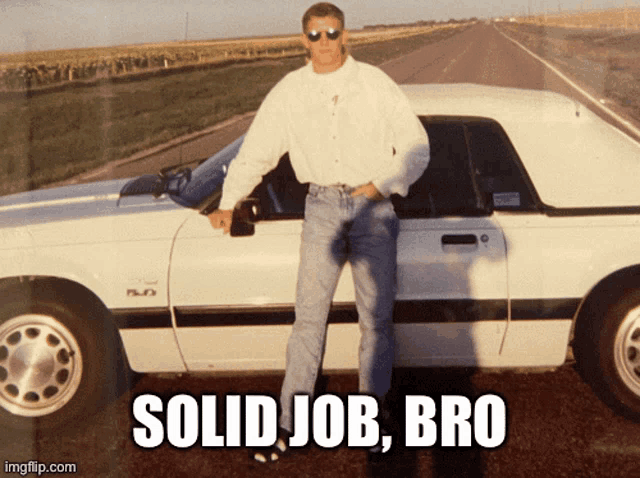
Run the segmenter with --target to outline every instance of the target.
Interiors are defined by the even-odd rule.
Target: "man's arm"
[[[238,154],[231,163],[224,181],[221,200],[218,208],[208,215],[209,220],[214,228],[222,228],[225,234],[230,232],[233,215],[233,210],[238,202],[249,194],[261,180],[263,175],[275,167],[279,159],[287,150],[286,119],[283,106],[284,99],[281,88],[278,83],[269,93],[261,105],[248,131]]]
[[[412,109],[408,98],[394,82],[386,99],[390,99],[390,112],[388,120],[393,132],[393,141],[395,152],[393,159],[372,183],[381,195],[387,197],[395,193],[406,197],[409,187],[426,171],[430,158],[429,139],[423,126]]]

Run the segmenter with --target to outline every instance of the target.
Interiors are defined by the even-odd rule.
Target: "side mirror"
[[[230,235],[231,237],[252,236],[255,232],[255,228],[254,224],[258,221],[261,213],[259,199],[255,198],[247,198],[237,204],[233,211],[232,226],[231,225]]]

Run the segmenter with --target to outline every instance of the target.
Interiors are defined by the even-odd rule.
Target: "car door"
[[[425,174],[411,187],[407,198],[394,198],[396,210],[401,220],[398,254],[399,287],[396,304],[396,364],[404,366],[451,365],[474,365],[491,366],[499,362],[500,347],[506,330],[508,297],[506,242],[501,229],[492,214],[491,203],[481,191],[469,146],[469,135],[463,118],[422,118],[430,139],[431,160]]]
[[[555,367],[565,362],[573,318],[579,307],[584,290],[575,295],[576,275],[583,271],[585,289],[598,278],[586,278],[592,270],[598,270],[597,261],[592,254],[594,233],[598,228],[583,223],[575,218],[566,220],[556,215],[548,215],[549,207],[542,203],[516,150],[502,126],[493,120],[476,118],[465,120],[471,154],[481,195],[491,202],[495,218],[504,233],[508,254],[509,306],[509,323],[507,333],[501,346],[498,365],[506,367]],[[607,226],[602,225],[600,230],[606,235]]]
[[[170,296],[176,334],[188,370],[252,370],[284,368],[284,349],[292,321],[300,237],[306,188],[296,182],[286,155],[275,170],[265,176],[251,195],[260,199],[262,213],[253,234],[240,237],[225,236],[220,229],[214,230],[206,216],[195,214],[183,226],[176,237],[171,260],[170,280]]]

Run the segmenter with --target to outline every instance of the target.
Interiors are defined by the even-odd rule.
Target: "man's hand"
[[[384,199],[384,197],[371,182],[355,189],[351,194],[352,197],[363,195],[369,199],[374,201],[378,201]]]
[[[212,226],[217,229],[222,227],[224,235],[230,232],[232,220],[232,210],[221,210],[217,209],[208,215],[208,217]]]

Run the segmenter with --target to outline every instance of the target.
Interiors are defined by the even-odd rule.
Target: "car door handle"
[[[447,234],[443,235],[441,241],[443,246],[448,245],[477,245],[478,239],[476,235],[472,234]]]

